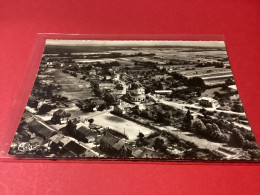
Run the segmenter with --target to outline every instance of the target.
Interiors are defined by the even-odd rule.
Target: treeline
[[[258,148],[253,134],[251,131],[248,131],[243,128],[239,127],[235,127],[233,123],[227,121],[222,119],[215,119],[198,116],[198,118],[192,121],[192,117],[190,116],[190,112],[188,111],[184,118],[183,123],[182,130],[189,131],[202,136],[209,140],[219,142],[226,143],[231,146],[234,147],[239,147],[245,149],[256,149]]]
[[[109,54],[105,53],[104,54],[100,53],[95,54],[81,55],[74,55],[72,56],[76,59],[92,59],[109,58],[119,58],[132,57],[136,57],[151,56],[155,56],[155,54],[153,53],[146,54],[141,52],[133,54],[123,54],[118,52],[114,52],[112,53],[107,53]]]
[[[216,68],[224,68],[225,67],[223,62],[207,62],[205,63],[199,63],[194,67],[209,67],[214,66]]]
[[[180,125],[180,121],[181,121],[184,115],[184,113],[180,110],[163,104],[159,104],[150,107],[144,110],[140,110],[138,106],[133,107],[132,109],[132,113],[145,119],[151,120],[162,124],[167,125],[175,124],[176,126]]]

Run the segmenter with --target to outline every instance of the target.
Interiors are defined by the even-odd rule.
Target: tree
[[[191,110],[188,110],[183,120],[182,127],[183,130],[186,131],[191,131],[192,121],[192,117],[190,111]]]
[[[139,138],[136,140],[136,145],[139,147],[143,146],[147,146],[148,145],[148,141],[147,143],[144,138],[144,134],[141,132],[140,132],[137,137]]]
[[[102,97],[103,95],[102,91],[98,88],[94,88],[93,90],[95,95],[98,97]]]
[[[224,64],[221,62],[217,62],[216,64],[215,62],[215,67],[218,68],[224,68]]]
[[[164,112],[160,110],[157,112],[157,121],[163,123],[164,121]]]
[[[91,117],[88,121],[90,125],[94,122],[94,119],[92,118]]]
[[[192,124],[192,131],[196,133],[203,134],[206,130],[206,126],[204,124],[200,119],[196,119]]]
[[[167,119],[171,119],[172,117],[172,112],[170,111],[166,111],[164,114],[164,118]]]
[[[39,113],[42,114],[44,114],[50,111],[55,107],[47,104],[43,104],[39,109]]]
[[[98,108],[98,111],[104,111],[102,110],[106,109],[107,105],[106,107],[106,103],[101,104]]]
[[[258,147],[256,143],[257,142],[251,142],[247,140],[246,140],[243,145],[243,149],[258,149]]]
[[[244,110],[242,106],[243,105],[240,105],[236,103],[235,103],[232,108],[232,111],[237,112],[242,112],[240,113],[244,112]]]
[[[140,131],[137,137],[141,140],[145,139],[144,138],[144,134],[141,132]]]
[[[106,102],[107,106],[109,106],[115,103],[116,103],[116,99],[115,96],[109,93],[105,93],[104,96],[104,101]]]
[[[71,114],[66,112],[65,110],[61,109],[57,110],[57,111],[53,113],[53,115],[51,119],[52,122],[56,124],[60,124],[61,123],[61,119],[63,118],[70,117],[71,115]]]
[[[155,83],[155,89],[158,90],[163,90],[163,86],[162,82],[159,81]]]
[[[238,129],[234,129],[230,137],[230,139],[228,143],[230,146],[241,147],[242,147],[245,141],[245,139]]]
[[[72,122],[74,121],[69,120],[66,126],[66,128],[68,132],[68,134],[74,137],[76,134],[76,126],[77,128],[76,123]]]
[[[228,78],[225,82],[226,87],[227,86],[236,84],[235,83],[234,80],[232,78]]]
[[[145,118],[149,118],[149,114],[146,110],[142,110],[140,114],[141,116]]]
[[[154,146],[153,146],[155,150],[157,150],[162,151],[162,152],[166,150],[166,146],[164,144],[164,140],[160,138],[157,137],[154,142]]]
[[[188,80],[188,84],[187,82],[188,86],[193,87],[199,87],[204,88],[205,87],[205,83],[204,80],[200,77],[193,77],[189,79]]]

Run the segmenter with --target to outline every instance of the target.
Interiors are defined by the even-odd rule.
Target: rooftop
[[[84,126],[82,126],[77,129],[76,130],[76,131],[81,133],[85,135],[86,137],[91,131],[92,130]]]
[[[106,134],[108,135],[104,135],[101,139],[102,141],[112,146],[120,140],[120,139],[110,134]]]
[[[215,102],[218,101],[210,97],[202,97],[198,100],[205,100],[211,102]]]
[[[77,155],[81,154],[86,151],[86,149],[80,145],[73,141],[71,141],[63,147],[66,149],[67,149],[67,150],[72,152]]]

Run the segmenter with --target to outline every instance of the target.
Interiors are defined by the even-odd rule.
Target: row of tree
[[[216,120],[210,119],[202,119],[202,120],[198,118],[194,120],[193,120],[190,112],[189,109],[184,118],[182,126],[182,130],[186,131],[190,131],[198,135],[200,135],[208,139],[213,141],[227,143],[231,146],[238,147],[240,147],[244,149],[256,149],[258,148],[253,134],[252,132],[244,130],[240,128],[239,130],[230,123],[226,121],[215,119]]]

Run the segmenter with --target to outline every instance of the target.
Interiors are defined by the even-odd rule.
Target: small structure
[[[157,94],[165,95],[166,94],[171,94],[172,92],[172,90],[155,90],[154,93]]]
[[[199,104],[204,107],[209,107],[216,108],[218,105],[218,101],[212,98],[208,97],[203,97],[199,99]]]

